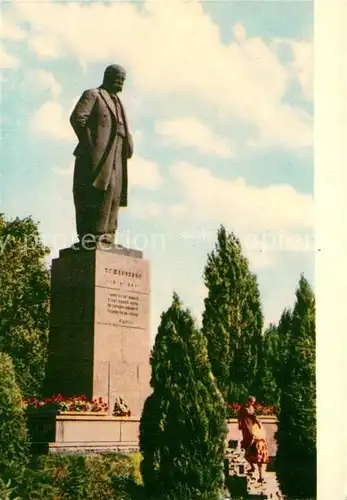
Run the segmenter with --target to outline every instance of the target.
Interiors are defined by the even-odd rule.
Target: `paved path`
[[[258,470],[252,475],[248,475],[250,467],[244,457],[244,452],[240,450],[239,445],[238,448],[233,450],[229,449],[227,453],[227,456],[229,460],[229,473],[231,477],[230,486],[238,481],[240,485],[244,484],[244,487],[247,491],[247,495],[251,498],[258,499],[281,500],[284,498],[281,493],[275,472],[265,472],[264,477],[265,481],[262,483],[257,483],[258,475]]]
[[[266,472],[264,476],[265,482],[260,484],[257,481],[257,477],[252,477],[248,479],[248,484],[247,490],[250,495],[259,495],[272,500],[283,499],[280,490],[277,480],[275,472]]]

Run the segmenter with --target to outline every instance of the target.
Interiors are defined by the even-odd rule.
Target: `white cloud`
[[[283,105],[281,109],[280,115],[276,116],[275,110],[269,114],[266,124],[262,129],[259,129],[258,137],[246,141],[249,147],[264,148],[264,147],[268,148],[274,145],[273,139],[275,136],[277,145],[287,149],[289,144],[295,144],[303,146],[311,144],[313,136],[312,120],[307,113],[301,110],[294,111],[292,107],[288,105]],[[286,123],[286,129],[283,128],[283,123]]]
[[[27,33],[19,27],[14,24],[8,19],[6,19],[3,15],[1,18],[1,22],[0,37],[5,39],[14,40],[21,40],[27,37]]]
[[[291,65],[291,69],[294,75],[296,75],[300,83],[303,92],[303,96],[307,99],[312,100],[313,98],[313,44],[304,40],[299,41],[291,41],[290,44],[292,48],[293,54],[293,61]]]
[[[74,166],[75,165],[71,164],[70,167],[66,168],[58,167],[53,167],[52,170],[56,175],[65,177],[67,176],[72,177]]]
[[[26,76],[26,83],[31,87],[36,89],[34,90],[43,91],[50,90],[53,97],[57,97],[61,92],[61,86],[52,73],[45,70],[37,69],[39,70],[34,70],[29,72]]]
[[[237,40],[240,42],[245,41],[246,39],[246,31],[244,26],[238,23],[236,23],[233,27],[233,34],[236,40]]]
[[[211,129],[197,119],[193,118],[181,118],[181,119],[161,121],[156,124],[156,132],[164,139],[166,143],[180,148],[184,147],[189,148],[193,148],[204,153],[211,155],[216,155],[225,158],[232,157],[232,151],[228,140],[215,134]]]
[[[9,54],[2,44],[0,44],[0,67],[3,69],[16,69],[20,66],[20,62],[18,58]]]
[[[44,35],[35,35],[30,38],[29,42],[29,46],[40,58],[45,59],[55,59],[59,58],[62,54],[59,42],[52,36],[46,34]]]
[[[254,242],[258,240],[258,245],[280,245],[286,232],[299,231],[310,232],[313,224],[313,202],[312,197],[296,192],[294,188],[288,185],[272,185],[265,187],[259,187],[247,184],[243,177],[230,181],[214,177],[209,170],[183,162],[179,162],[171,166],[171,174],[178,184],[178,190],[184,197],[182,204],[186,207],[185,212],[182,207],[175,213],[178,218],[181,212],[185,219],[204,221],[207,225],[224,223]],[[274,237],[278,240],[273,243]]]
[[[242,25],[238,24],[233,28],[237,38],[229,45],[223,45],[218,27],[203,10],[203,4],[197,0],[166,2],[143,2],[141,10],[133,3],[117,2],[107,5],[94,2],[89,4],[45,2],[41,3],[18,1],[14,4],[18,18],[29,23],[31,34],[31,47],[41,58],[76,57],[82,65],[98,62],[118,61],[129,69],[139,93],[175,99],[180,96],[193,100],[215,115],[242,120],[254,126],[264,139],[266,145],[279,145],[285,148],[295,148],[311,146],[311,117],[295,108],[286,107],[283,101],[289,76],[286,68],[279,60],[272,46],[259,38],[247,37]],[[142,57],[148,53],[152,57]]]
[[[146,189],[153,190],[157,189],[162,185],[164,181],[160,173],[158,164],[155,162],[138,156],[134,156],[129,162],[129,179],[131,187],[140,187]]]
[[[136,130],[133,135],[135,140],[137,141],[141,141],[143,139],[144,135],[142,131],[140,130]]]
[[[285,46],[289,48],[291,52],[292,58],[287,67],[289,77],[297,80],[301,88],[303,97],[308,100],[313,100],[313,56],[314,58],[313,49],[313,42],[306,40],[297,40],[285,38],[279,38],[274,40],[274,46]]]
[[[69,123],[68,117],[64,113],[63,107],[58,102],[52,101],[46,101],[35,113],[31,120],[31,130],[35,133],[56,140],[76,140],[74,133]]]
[[[277,263],[278,253],[274,252],[265,251],[260,249],[250,249],[247,245],[243,243],[243,248],[244,254],[248,259],[252,268],[257,270],[262,269],[268,268],[273,266]]]
[[[157,203],[152,201],[134,200],[129,208],[129,211],[132,216],[137,219],[151,219],[158,216],[162,213],[162,207]]]
[[[204,308],[204,300],[208,295],[208,290],[202,281],[194,286],[190,282],[190,286],[187,287],[184,279],[181,278],[181,282],[179,288],[179,295],[184,304],[189,307],[190,310],[193,317],[196,321],[198,326],[201,327],[202,325],[202,315]]]
[[[187,214],[188,208],[184,203],[180,203],[179,204],[171,205],[168,209],[169,216],[175,218],[179,218]]]

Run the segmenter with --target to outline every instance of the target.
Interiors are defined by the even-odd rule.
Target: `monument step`
[[[112,452],[129,453],[135,452],[139,451],[139,447],[138,442],[134,441],[124,442],[96,442],[80,442],[58,443],[57,442],[49,443],[48,448],[48,453],[51,454],[55,453],[70,454],[79,454],[102,453]]]

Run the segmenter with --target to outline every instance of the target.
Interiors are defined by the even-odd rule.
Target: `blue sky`
[[[79,2],[73,4],[44,1],[3,3],[3,20],[0,50],[3,65],[2,88],[3,149],[2,156],[2,193],[0,211],[10,217],[31,215],[39,222],[43,239],[52,249],[52,257],[76,240],[72,190],[72,154],[76,141],[68,121],[71,110],[82,91],[100,84],[104,67],[111,63],[120,63],[128,70],[128,76],[122,98],[135,139],[136,154],[129,164],[130,186],[129,207],[121,211],[119,242],[141,248],[152,264],[152,335],[156,330],[162,310],[169,306],[174,288],[199,321],[205,292],[201,278],[207,254],[213,247],[218,226],[222,223],[240,237],[252,268],[258,276],[266,322],[277,321],[284,307],[292,306],[296,284],[302,271],[313,285],[313,262],[312,39],[312,3],[300,1],[185,2],[181,0],[142,2]]]

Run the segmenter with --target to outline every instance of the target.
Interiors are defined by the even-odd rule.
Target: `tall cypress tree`
[[[216,378],[218,386],[225,399],[237,401],[245,398],[252,391],[257,396],[256,378],[262,339],[263,318],[257,281],[255,275],[250,272],[247,258],[243,256],[240,242],[233,233],[228,234],[225,228],[221,226],[217,234],[217,241],[214,250],[208,255],[207,262],[204,272],[204,281],[208,290],[203,317],[203,332],[207,339],[209,356],[213,373]]]
[[[279,404],[281,387],[286,377],[288,350],[288,342],[291,334],[292,320],[292,313],[289,309],[285,309],[282,314],[278,324],[271,324],[266,330],[263,336],[261,353],[259,363],[259,367],[257,383],[258,391],[258,396],[261,401],[266,404]]]
[[[148,497],[163,500],[189,500],[198,499],[213,500],[222,499],[223,477],[223,464],[226,438],[225,407],[223,399],[216,386],[209,362],[205,338],[197,328],[188,310],[184,310],[177,295],[174,294],[171,307],[162,316],[151,357],[152,372],[151,383],[153,392],[146,401],[141,419],[140,432],[140,447],[143,454],[142,471],[145,487]]]
[[[278,442],[278,451],[276,459],[278,476],[283,493],[291,498],[316,498],[316,395],[315,372],[315,300],[313,292],[307,280],[301,276],[296,294],[296,301],[291,321],[291,330],[288,340],[285,366],[280,381],[281,385],[280,410],[277,438]]]
[[[277,380],[277,372],[279,368],[279,350],[280,350],[278,329],[276,325],[271,324],[266,330],[263,336],[257,377],[258,397],[261,402],[265,404],[279,404],[279,396]]]
[[[276,329],[277,335],[277,352],[276,361],[273,368],[276,379],[278,390],[279,397],[283,386],[285,385],[287,376],[287,371],[290,370],[290,365],[288,364],[289,348],[289,342],[291,338],[292,333],[292,329],[293,313],[290,309],[284,309]]]

